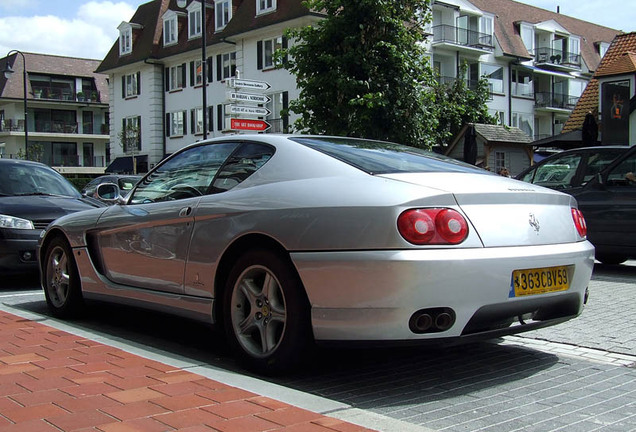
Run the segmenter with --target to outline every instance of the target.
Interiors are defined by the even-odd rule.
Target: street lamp
[[[4,75],[6,79],[10,78],[14,72],[9,63],[9,56],[15,53],[20,54],[22,58],[23,62],[23,94],[24,116],[24,125],[25,147],[25,154],[28,146],[28,125],[27,118],[28,120],[27,107],[27,71],[26,60],[24,54],[18,50],[11,50],[7,55],[6,68],[5,66]]]
[[[200,0],[201,4],[201,19],[202,43],[201,52],[202,58],[201,62],[202,84],[202,117],[203,139],[207,139],[207,70],[206,39],[207,35],[206,26],[206,16],[207,0]],[[177,0],[177,6],[184,9],[188,0]]]

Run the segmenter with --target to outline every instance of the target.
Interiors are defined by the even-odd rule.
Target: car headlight
[[[32,230],[34,226],[32,221],[12,216],[0,214],[0,228],[4,228]]]

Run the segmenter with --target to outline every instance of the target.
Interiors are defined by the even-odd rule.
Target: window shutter
[[[195,124],[196,120],[195,117],[196,109],[192,109],[190,112],[191,131],[191,133],[193,136],[196,132]]]
[[[289,116],[286,111],[282,118],[283,133],[288,133],[289,123]],[[288,108],[289,102],[289,98],[288,91],[286,91],[282,93],[282,99],[283,110],[287,110]]]
[[[217,81],[221,81],[222,79],[222,57],[219,53],[217,56]]]
[[[166,92],[170,91],[170,69],[171,68],[167,67],[165,69],[165,90]]]
[[[125,99],[126,97],[126,77],[124,74],[122,77],[122,99]]]
[[[141,144],[142,140],[141,131],[142,131],[141,124],[141,116],[137,116],[137,142],[138,150],[141,150]]]
[[[263,41],[258,41],[257,44],[257,69],[262,71],[263,67]]]
[[[190,63],[190,84],[191,86],[195,86],[195,63],[196,62],[192,61]]]
[[[166,121],[165,127],[166,137],[170,137],[170,136],[171,118],[170,113],[166,113],[165,116],[165,123]]]
[[[124,153],[126,153],[128,149],[127,150],[126,139],[126,120],[124,117],[122,120],[122,135],[124,139],[123,142],[123,149]]]
[[[186,63],[183,63],[181,66],[181,78],[182,76],[181,88],[185,88],[187,86],[186,79]]]
[[[207,60],[207,70],[208,82],[213,82],[213,57],[208,57]]]
[[[221,105],[217,105],[217,127],[218,131],[222,131],[223,129],[223,106]]]
[[[282,49],[286,50],[288,47],[288,38],[285,36],[283,36],[282,39]],[[282,61],[287,62],[288,60],[288,56],[286,53]]]
[[[207,108],[208,112],[207,118],[208,130],[209,132],[213,132],[214,130],[214,125],[213,127],[214,120],[213,122],[214,114],[214,106],[210,106]]]
[[[137,95],[141,95],[141,76],[140,72],[137,72]]]
[[[182,113],[183,121],[183,135],[187,135],[187,130],[188,132],[187,125],[187,111],[183,111]]]

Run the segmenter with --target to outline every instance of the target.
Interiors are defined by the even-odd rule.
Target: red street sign
[[[268,130],[272,126],[265,121],[260,120],[242,119],[231,118],[231,130],[264,131]]]

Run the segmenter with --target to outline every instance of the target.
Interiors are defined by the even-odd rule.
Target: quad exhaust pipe
[[[432,308],[419,310],[412,315],[409,321],[409,327],[411,331],[418,334],[440,332],[448,330],[454,325],[456,317],[454,312],[451,308],[444,307],[440,308]]]

